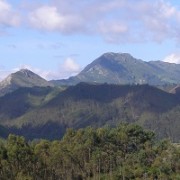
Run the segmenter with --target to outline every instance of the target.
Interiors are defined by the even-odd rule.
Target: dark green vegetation
[[[86,66],[84,70],[80,72],[77,76],[71,77],[69,79],[65,80],[51,81],[56,85],[72,85],[82,82],[110,83],[113,84],[143,84],[158,85],[171,84],[175,83],[176,84],[180,84],[180,64],[174,64],[168,63],[161,61],[151,61],[147,62],[137,59],[126,53],[105,53],[90,64]]]
[[[9,133],[13,133],[24,136],[29,139],[38,138],[56,139],[63,136],[67,128],[73,128],[77,129],[89,126],[97,127],[101,127],[108,124],[113,127],[122,122],[136,123],[157,133],[157,138],[169,138],[174,142],[179,142],[180,138],[180,96],[177,94],[171,94],[151,86],[147,85],[123,85],[93,84],[81,83],[77,85],[69,87],[63,91],[57,88],[47,87],[21,88],[0,98],[0,124],[4,130],[1,136],[5,137]]]
[[[12,92],[17,89],[21,87],[36,87],[34,86],[42,87],[53,86],[53,84],[47,81],[41,77],[29,70],[25,69],[21,69],[21,70],[15,73],[10,74],[8,77],[1,82],[0,83],[0,96],[2,96],[8,93]]]
[[[115,128],[111,128],[107,127],[95,129],[90,127],[76,131],[71,129],[69,129],[61,140],[52,141],[42,140],[35,142],[27,143],[24,138],[19,136],[9,135],[7,141],[0,143],[0,179],[3,180],[58,180],[72,179],[75,180],[88,179],[111,180],[122,179],[131,180],[135,179],[140,180],[144,179],[149,180],[156,179],[171,180],[180,179],[180,148],[166,140],[159,141],[155,141],[153,132],[147,131],[136,125],[121,124]]]

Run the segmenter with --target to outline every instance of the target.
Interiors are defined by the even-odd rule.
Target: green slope
[[[0,120],[1,124],[5,124],[4,123],[8,124],[8,122],[14,119],[19,117],[28,112],[41,106],[53,98],[58,93],[62,90],[58,88],[46,87],[34,87],[32,88],[19,88],[19,89],[0,98]]]
[[[27,104],[27,96],[31,90],[27,88],[22,101],[18,101],[14,104],[11,103],[13,96],[18,97],[16,93],[20,94],[22,94],[20,89],[11,94],[8,105],[12,104],[16,108],[16,112],[21,111],[21,113],[17,116],[13,114],[9,114],[9,112],[13,112],[12,109],[2,110],[0,108],[0,113],[1,117],[0,124],[8,126],[11,130],[13,132],[24,135],[28,138],[32,138],[49,137],[50,139],[57,138],[63,135],[63,134],[67,128],[71,127],[76,129],[88,126],[100,127],[108,124],[112,126],[115,126],[121,122],[137,123],[156,132],[159,138],[166,137],[171,139],[177,143],[180,139],[180,124],[179,120],[180,114],[180,98],[175,94],[171,94],[151,86],[147,85],[123,85],[93,84],[81,83],[75,86],[72,86],[63,91],[54,93],[53,89],[43,88],[44,94],[39,95],[37,94],[33,99],[31,95],[28,101],[29,108],[23,111],[20,104]],[[0,106],[3,103],[2,98],[0,98]],[[2,116],[3,111],[8,113],[6,115]],[[34,103],[34,99],[36,99],[37,103]]]

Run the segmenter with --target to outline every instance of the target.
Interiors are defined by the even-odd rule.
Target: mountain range
[[[0,97],[15,90],[21,87],[32,87],[39,86],[37,87],[60,86],[64,86],[75,85],[81,82],[96,83],[122,84],[147,84],[162,87],[165,89],[170,90],[176,86],[180,84],[180,64],[167,63],[162,61],[150,61],[148,62],[137,59],[127,53],[105,53],[88,65],[77,75],[68,79],[54,80],[48,81],[44,79],[38,75],[27,69],[22,69],[19,71],[11,74],[5,79],[0,83]]]
[[[77,75],[68,79],[52,81],[50,81],[56,85],[74,85],[80,82],[89,82],[117,84],[148,84],[153,85],[176,84],[180,84],[180,64],[176,64],[159,61],[151,61],[147,62],[139,59],[134,58],[134,57],[127,53],[105,53],[88,65]]]
[[[101,127],[106,125],[113,126],[123,122],[132,123],[136,123],[148,129],[155,131],[158,138],[169,138],[174,142],[180,142],[180,82],[179,78],[180,72],[179,65],[156,61],[146,62],[134,58],[130,55],[125,53],[121,54],[115,53],[105,53],[94,61],[76,76],[70,78],[66,80],[52,81],[47,81],[31,71],[24,69],[10,75],[0,83],[0,137],[6,137],[10,133],[22,135],[29,139],[39,138],[54,139],[61,138],[65,132],[67,128],[73,128],[77,129],[89,126],[97,127]],[[63,84],[63,88],[58,86]],[[163,87],[166,91],[159,88]]]

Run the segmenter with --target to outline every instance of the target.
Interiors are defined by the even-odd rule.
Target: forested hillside
[[[152,132],[143,130],[140,126],[134,125],[121,124],[115,128],[106,127],[97,129],[90,127],[77,130],[69,129],[61,140],[52,141],[42,140],[27,143],[25,139],[22,137],[11,135],[10,134],[7,140],[0,143],[0,179],[3,180],[36,180],[34,179],[42,180],[49,179],[53,180],[62,179],[62,180],[69,179],[77,180],[94,179],[98,179],[107,180],[111,179],[115,180],[122,179],[136,180],[147,179],[170,179],[174,180],[180,178],[180,149],[178,145],[172,144],[167,140],[157,141],[154,140],[155,134]]]
[[[38,138],[56,139],[63,136],[67,128],[72,128],[77,129],[89,126],[97,127],[101,127],[108,124],[113,127],[122,122],[135,123],[139,124],[148,129],[150,129],[157,133],[157,138],[169,138],[175,142],[179,142],[180,136],[180,123],[179,119],[180,115],[180,99],[178,94],[174,94],[168,93],[154,87],[147,85],[119,85],[97,84],[80,83],[79,85],[68,87],[67,89],[63,90],[56,88],[48,87],[44,88],[40,87],[32,88],[22,88],[5,96],[0,98],[0,124],[8,129],[8,133],[2,133],[7,135],[9,132],[24,136],[29,139]]]

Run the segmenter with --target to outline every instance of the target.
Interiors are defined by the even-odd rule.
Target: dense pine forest
[[[120,124],[115,128],[111,128],[107,126],[100,128],[95,128],[89,127],[77,130],[69,129],[67,131],[61,140],[47,141],[49,140],[34,140],[30,142],[27,142],[24,137],[10,134],[6,140],[1,140],[0,147],[0,180],[59,180],[72,179],[74,180],[89,179],[101,180],[99,179],[117,180],[115,179],[130,180],[134,179],[145,180],[155,179],[168,180],[180,179],[180,149],[178,144],[173,144],[168,140],[157,140],[156,136],[153,132],[145,130],[137,125]]]

